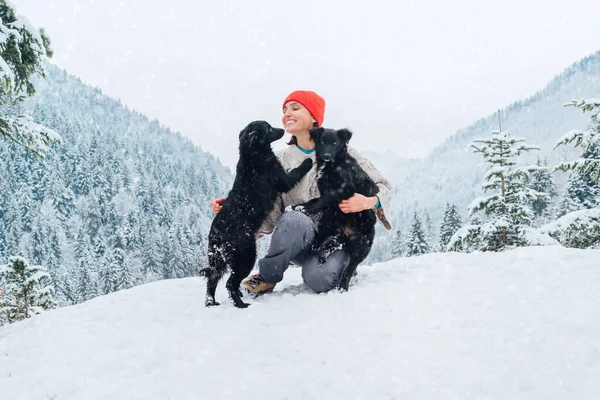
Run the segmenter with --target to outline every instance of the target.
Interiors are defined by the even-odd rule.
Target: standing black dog
[[[252,271],[256,258],[256,235],[262,223],[274,206],[278,193],[290,191],[312,167],[312,160],[308,159],[287,174],[271,149],[271,143],[281,138],[284,133],[283,129],[272,128],[266,121],[256,121],[249,124],[239,135],[239,157],[234,184],[223,206],[212,222],[208,240],[208,257],[209,267],[203,268],[199,273],[207,279],[206,307],[220,305],[215,300],[215,292],[218,283],[230,268],[231,274],[226,284],[230,297],[236,307],[245,308],[250,304],[242,302],[239,284]]]
[[[315,239],[312,248],[313,253],[318,255],[320,263],[324,263],[328,255],[335,249],[342,248],[349,254],[349,262],[340,277],[337,287],[339,291],[348,291],[350,280],[358,266],[370,252],[375,234],[375,226],[377,219],[373,210],[367,210],[355,213],[344,214],[339,207],[340,202],[349,198],[356,192],[368,197],[374,196],[379,192],[379,188],[358,163],[347,151],[347,145],[352,136],[352,132],[346,129],[337,130],[331,129],[317,128],[310,131],[310,135],[315,144],[317,167],[317,183],[320,193],[320,197],[302,205],[303,211],[309,214],[321,214]]]

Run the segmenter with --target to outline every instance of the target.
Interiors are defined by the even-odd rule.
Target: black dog
[[[218,282],[230,268],[231,274],[226,284],[230,297],[236,307],[244,308],[250,305],[242,301],[239,286],[241,282],[252,271],[256,258],[256,233],[274,205],[278,193],[290,191],[312,167],[312,160],[307,159],[298,167],[286,173],[271,149],[271,143],[281,138],[284,133],[283,129],[272,128],[266,121],[256,121],[249,124],[239,135],[239,157],[234,184],[221,210],[215,217],[212,223],[208,240],[208,257],[209,267],[203,268],[199,273],[207,279],[206,307],[220,304],[215,301],[215,293]]]
[[[321,214],[317,232],[311,251],[319,256],[319,263],[323,264],[328,255],[336,249],[342,248],[349,254],[349,262],[341,274],[337,287],[341,291],[347,291],[351,278],[356,271],[358,265],[364,260],[371,250],[375,234],[375,225],[377,220],[374,210],[369,210],[346,214],[340,210],[339,203],[357,193],[370,197],[374,196],[379,192],[379,188],[358,163],[347,151],[347,145],[352,136],[352,132],[346,129],[340,130],[318,128],[311,130],[310,135],[315,143],[317,166],[317,183],[320,193],[320,197],[298,207],[308,214]]]

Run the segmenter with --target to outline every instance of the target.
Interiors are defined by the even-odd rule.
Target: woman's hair
[[[292,136],[288,142],[285,144],[290,145],[298,145],[296,136],[293,136],[292,134]],[[313,123],[313,128],[314,128],[318,127],[318,123],[316,122]]]

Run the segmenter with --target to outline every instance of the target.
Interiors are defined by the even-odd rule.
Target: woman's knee
[[[307,229],[312,228],[313,224],[312,220],[305,214],[301,212],[292,210],[291,211],[287,211],[282,214],[277,223],[277,228],[281,230],[287,230],[288,228],[292,228],[296,229],[301,228]]]
[[[340,250],[331,254],[324,265],[320,265],[316,257],[311,257],[302,267],[302,273],[304,282],[316,293],[321,293],[329,291],[336,287],[343,269],[347,263],[348,258],[345,252]]]

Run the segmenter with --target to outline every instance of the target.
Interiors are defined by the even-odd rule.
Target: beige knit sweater
[[[277,200],[274,208],[261,227],[259,233],[268,234],[272,232],[280,216],[288,206],[293,205],[302,204],[320,196],[317,185],[316,172],[316,158],[315,153],[307,154],[302,151],[295,145],[291,145],[286,148],[275,153],[285,170],[289,170],[298,166],[307,158],[313,159],[313,166],[309,172],[303,177],[297,185],[288,192],[281,194]],[[389,207],[393,192],[393,187],[389,181],[375,168],[371,162],[362,156],[356,150],[349,146],[348,149],[350,155],[355,158],[364,171],[371,177],[378,186],[380,190],[377,195],[379,198],[383,212]]]

